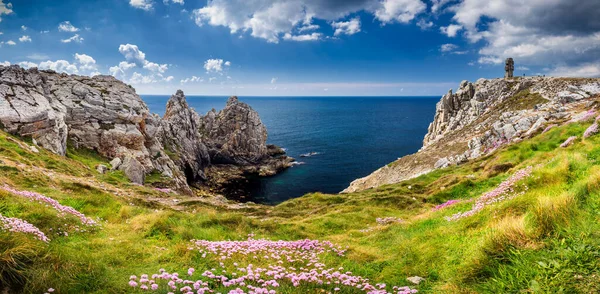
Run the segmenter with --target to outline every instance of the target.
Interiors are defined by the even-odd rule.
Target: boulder
[[[134,183],[138,184],[143,185],[145,181],[145,175],[146,173],[142,164],[138,160],[130,156],[125,158],[122,164],[120,165],[119,170],[122,170],[129,180]]]
[[[106,165],[100,164],[96,167],[96,171],[97,169],[98,173],[103,174],[107,173],[109,169],[108,168]]]
[[[111,169],[112,170],[117,170],[121,164],[122,162],[120,158],[117,157],[115,158],[114,159],[110,161]]]

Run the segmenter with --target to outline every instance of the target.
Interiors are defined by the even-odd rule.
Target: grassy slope
[[[334,195],[312,194],[271,207],[258,206],[236,211],[196,204],[183,211],[176,211],[142,199],[148,196],[165,198],[152,189],[128,184],[119,173],[98,175],[92,168],[104,160],[88,152],[70,150],[68,159],[42,151],[35,155],[0,132],[0,181],[21,189],[41,192],[92,217],[101,217],[104,221],[101,228],[90,232],[69,232],[69,237],[50,233],[74,221],[59,219],[53,210],[0,191],[0,213],[5,216],[22,218],[32,223],[48,234],[52,241],[47,245],[26,235],[0,232],[0,270],[4,284],[23,285],[24,292],[41,293],[51,286],[61,293],[121,293],[131,290],[127,285],[129,274],[155,273],[160,268],[183,273],[190,265],[199,270],[214,267],[217,261],[199,258],[199,253],[187,250],[191,239],[224,240],[241,240],[251,233],[270,239],[292,240],[306,238],[329,240],[350,248],[346,258],[328,258],[327,266],[338,266],[376,281],[394,285],[408,285],[406,277],[417,275],[428,279],[417,287],[421,293],[506,293],[527,292],[588,293],[600,290],[600,227],[598,208],[600,204],[600,136],[578,141],[569,148],[557,147],[569,136],[582,134],[587,124],[570,124],[501,150],[485,158],[460,166],[439,170],[409,181],[352,194]],[[525,180],[528,189],[525,194],[514,199],[492,205],[476,215],[453,222],[446,221],[444,217],[470,208],[473,202],[468,201],[492,189],[514,172],[529,165],[537,165],[532,177]],[[376,217],[401,217],[405,223],[377,226]],[[431,207],[450,199],[460,199],[465,201],[434,213]],[[31,168],[35,166],[43,167],[55,173]],[[14,167],[14,162],[24,163],[22,167]],[[93,183],[102,183],[103,189]]]

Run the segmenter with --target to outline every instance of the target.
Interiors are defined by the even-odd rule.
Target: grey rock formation
[[[174,155],[171,157],[185,174],[188,183],[193,183],[206,180],[204,173],[204,168],[210,164],[210,159],[207,148],[201,140],[198,125],[198,114],[189,107],[183,91],[179,90],[168,101],[165,114],[161,122],[161,127],[159,134],[167,151]]]
[[[219,112],[213,110],[200,120],[201,131],[208,148],[212,162],[220,164],[252,165],[260,163],[263,160],[268,157],[267,142],[267,131],[257,112],[245,103],[239,102],[237,96],[232,96],[228,100],[225,108]]]
[[[145,173],[157,171],[172,179],[172,187],[191,194],[188,184],[206,181],[205,168],[211,164],[211,155],[216,163],[244,166],[244,173],[251,171],[265,176],[288,166],[290,159],[283,155],[272,156],[266,144],[267,132],[257,113],[246,104],[232,97],[223,111],[210,111],[204,118],[187,106],[183,92],[179,91],[169,100],[164,118],[151,114],[143,100],[136,94],[134,89],[111,76],[100,76],[90,77],[62,74],[51,71],[40,71],[35,68],[26,70],[18,66],[0,67],[0,128],[10,133],[30,137],[40,146],[58,154],[65,155],[68,143],[76,148],[86,148],[94,150],[106,158],[112,158],[111,168],[123,170],[134,183],[143,183]]]
[[[423,146],[417,153],[406,156],[388,165],[377,170],[368,176],[354,181],[342,192],[353,192],[393,183],[412,178],[439,168],[462,163],[490,153],[502,146],[534,135],[543,130],[549,124],[563,123],[584,109],[594,107],[595,103],[590,103],[591,99],[600,96],[600,79],[582,79],[530,77],[512,80],[500,79],[489,80],[481,79],[474,83],[462,81],[456,93],[449,91],[437,104],[434,119],[430,125],[424,139]],[[586,116],[586,111],[577,116]]]
[[[127,156],[124,160],[122,164],[120,165],[119,170],[122,170],[127,177],[134,183],[144,185],[146,172],[143,166],[137,159],[132,156]]]

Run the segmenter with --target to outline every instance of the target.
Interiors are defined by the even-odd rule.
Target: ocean
[[[268,143],[277,145],[286,149],[288,154],[304,164],[295,166],[273,177],[256,179],[250,184],[251,201],[270,204],[274,204],[312,192],[337,193],[346,188],[353,180],[365,176],[402,156],[416,152],[422,145],[422,141],[435,112],[435,105],[440,98],[436,97],[239,97],[239,100],[248,104],[258,112],[268,131]],[[201,96],[187,96],[188,104],[200,114],[204,114],[213,108],[219,110],[224,107],[228,97]],[[149,95],[141,95],[152,112],[163,115],[169,96]],[[319,153],[307,158],[299,155],[312,152]]]

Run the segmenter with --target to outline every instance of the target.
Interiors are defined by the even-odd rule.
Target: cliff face
[[[34,69],[25,70],[17,66],[0,67],[0,127],[10,133],[33,138],[35,143],[57,154],[66,155],[67,143],[77,148],[87,148],[95,150],[106,158],[115,159],[115,166],[123,170],[130,179],[141,184],[145,174],[157,171],[173,179],[173,187],[190,193],[188,184],[200,184],[207,180],[204,170],[211,165],[211,161],[235,165],[260,165],[269,160],[286,162],[290,159],[282,155],[275,158],[268,156],[266,141],[268,134],[257,113],[247,105],[231,98],[222,112],[211,112],[203,118],[187,105],[183,91],[178,91],[168,102],[164,118],[151,114],[143,100],[136,94],[134,89],[110,76],[84,77]]]
[[[600,79],[578,79],[529,77],[510,79],[481,79],[474,83],[463,80],[455,94],[451,90],[436,104],[436,113],[425,137],[423,146],[419,152],[403,157],[363,178],[355,180],[344,192],[353,192],[393,183],[412,178],[428,172],[454,164],[460,164],[492,152],[500,146],[532,136],[553,124],[559,124],[574,118],[583,117],[587,111],[596,107],[596,99],[600,94]]]

